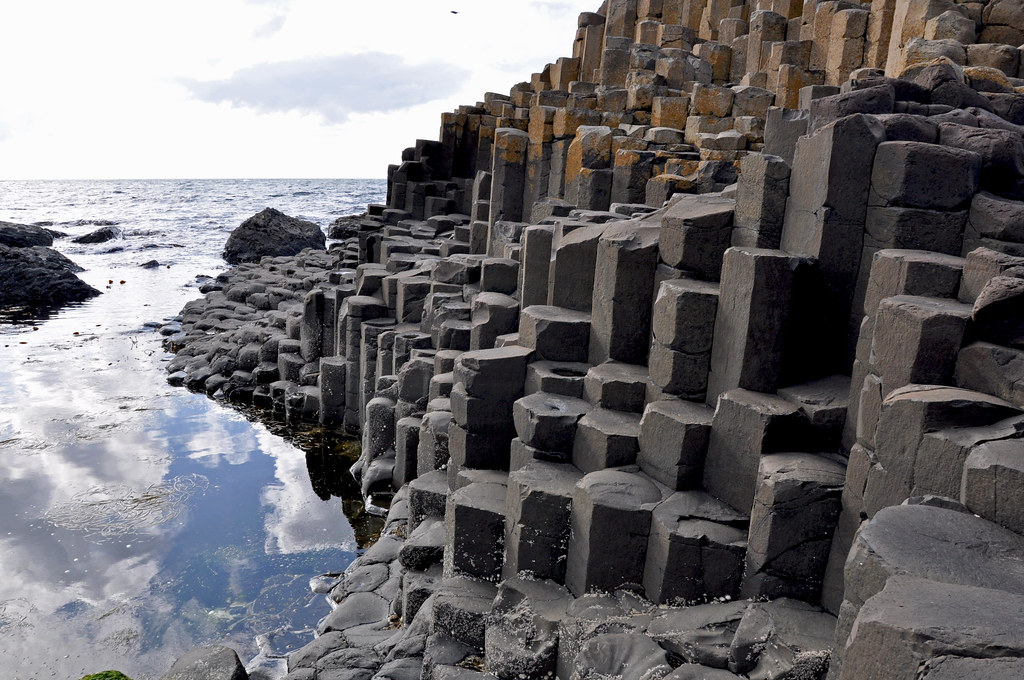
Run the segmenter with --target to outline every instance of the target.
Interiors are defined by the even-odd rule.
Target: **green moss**
[[[99,673],[85,676],[80,680],[132,680],[119,671],[109,670]]]

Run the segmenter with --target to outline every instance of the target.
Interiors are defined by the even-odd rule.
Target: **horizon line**
[[[325,181],[348,180],[388,180],[384,177],[77,177],[23,178],[0,178],[0,182],[88,181],[263,181],[314,180]]]

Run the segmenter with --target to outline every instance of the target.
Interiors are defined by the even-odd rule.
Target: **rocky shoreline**
[[[169,380],[214,396],[362,432],[362,456],[353,469],[366,496],[395,493],[381,539],[350,566],[328,595],[333,607],[314,642],[287,658],[288,680],[490,677],[503,678],[1012,678],[1024,672],[1024,503],[1024,354],[1024,82],[1020,68],[1024,21],[1007,2],[644,2],[609,0],[598,13],[583,13],[572,53],[511,90],[443,116],[440,141],[418,140],[389,171],[388,203],[339,222],[332,247],[241,264],[217,277],[164,333],[174,351]]]

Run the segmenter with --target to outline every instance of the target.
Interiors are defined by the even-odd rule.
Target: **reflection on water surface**
[[[315,427],[290,428],[252,410],[243,412],[166,384],[160,337],[140,324],[141,319],[163,318],[196,294],[185,271],[129,270],[130,283],[36,324],[0,325],[0,588],[0,650],[8,666],[5,678],[73,678],[114,667],[136,680],[160,676],[186,649],[212,642],[227,642],[246,660],[257,653],[256,635],[272,652],[283,652],[308,642],[316,622],[329,611],[323,597],[310,593],[310,576],[343,569],[380,529],[381,520],[365,514],[347,469],[358,452],[356,442]],[[94,264],[82,277],[102,289],[110,278],[126,278],[126,268],[108,270]]]

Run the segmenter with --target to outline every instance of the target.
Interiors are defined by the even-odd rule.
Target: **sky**
[[[579,12],[597,10],[601,0],[397,0],[358,2],[347,0],[217,0],[162,2],[131,0],[0,2],[0,179],[47,179],[380,177],[417,138],[437,139],[441,113],[482,100],[486,91],[503,92],[561,56],[570,56]]]

